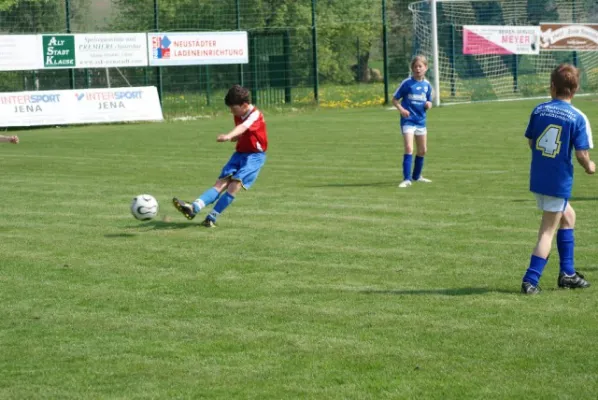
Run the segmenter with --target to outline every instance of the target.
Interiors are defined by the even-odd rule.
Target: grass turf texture
[[[577,167],[573,203],[578,215],[576,264],[596,286],[583,291],[556,291],[558,264],[556,247],[541,282],[545,290],[539,297],[521,297],[519,288],[536,236],[540,215],[527,188],[529,154],[523,134],[534,101],[448,107],[431,110],[429,125],[429,151],[424,174],[435,182],[400,190],[402,149],[396,113],[382,109],[326,110],[267,116],[271,144],[265,168],[252,191],[240,194],[212,231],[198,226],[202,216],[189,223],[169,204],[172,195],[191,200],[212,184],[232,150],[232,145],[215,143],[215,136],[231,128],[230,116],[183,123],[75,127],[20,132],[22,144],[0,146],[2,176],[0,214],[0,398],[333,398],[486,398],[595,398],[598,381],[597,253],[598,182]],[[140,192],[155,195],[161,207],[158,219],[145,223],[134,220],[128,209],[131,199]],[[575,104],[596,121],[596,102],[582,98]]]

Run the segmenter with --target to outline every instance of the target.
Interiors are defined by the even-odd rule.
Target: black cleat
[[[176,197],[172,199],[172,200],[174,207],[185,216],[188,220],[192,220],[196,215],[197,214],[193,209],[193,208],[192,204],[186,202],[178,199]]]
[[[530,282],[522,282],[521,291],[522,294],[529,295],[535,295],[540,293],[541,291],[540,287],[532,285]]]
[[[566,289],[585,288],[590,287],[590,283],[583,278],[585,277],[581,274],[576,272],[574,275],[570,276],[565,275],[564,273],[560,273],[558,279],[558,287]]]
[[[203,226],[209,228],[215,228],[216,226],[215,222],[209,218],[207,218],[200,224]]]

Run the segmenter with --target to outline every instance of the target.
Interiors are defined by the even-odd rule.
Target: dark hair
[[[235,105],[239,106],[245,104],[245,103],[249,104],[251,101],[250,96],[250,92],[245,88],[239,85],[235,85],[229,89],[226,95],[224,100],[226,105],[230,107]]]
[[[551,84],[555,91],[556,96],[559,97],[572,98],[578,89],[579,85],[579,71],[575,66],[568,64],[560,64],[551,72]]]

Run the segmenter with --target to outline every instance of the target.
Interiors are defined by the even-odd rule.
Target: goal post
[[[581,82],[580,93],[589,94],[598,93],[598,40],[592,38],[598,36],[598,5],[591,1],[579,0],[425,0],[413,2],[409,6],[413,20],[413,53],[427,56],[430,62],[429,77],[436,93],[435,105],[468,102],[513,100],[547,96],[551,69],[560,63],[567,62],[576,65],[581,70]],[[500,43],[502,32],[511,32],[508,36],[512,43]]]
[[[440,106],[440,76],[439,59],[438,36],[437,2],[437,0],[430,0],[431,14],[432,36],[432,49],[433,71],[433,87],[435,95],[433,100],[434,102],[434,106]]]

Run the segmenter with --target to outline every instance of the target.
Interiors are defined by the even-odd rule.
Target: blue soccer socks
[[[208,205],[211,204],[217,200],[220,194],[216,189],[212,187],[206,191],[198,198],[192,203],[194,212],[197,213],[202,209]]]
[[[421,176],[424,164],[424,157],[422,156],[416,156],[415,159],[413,174],[413,180],[417,181]]]
[[[530,264],[523,278],[523,282],[530,282],[533,286],[537,286],[544,269],[547,263],[547,259],[542,258],[534,255],[532,255],[530,260]]]
[[[574,262],[574,229],[560,229],[557,233],[557,245],[560,261],[560,273],[563,273],[569,276],[575,275]]]
[[[219,215],[234,201],[235,197],[227,192],[222,195],[216,204],[213,209],[207,217],[209,219],[213,222],[215,222]]]
[[[404,180],[411,180],[411,174],[412,162],[413,158],[412,154],[404,154],[403,161],[403,172]]]

